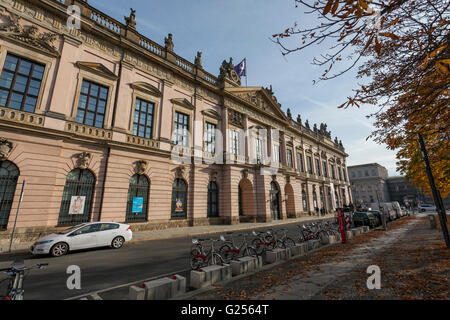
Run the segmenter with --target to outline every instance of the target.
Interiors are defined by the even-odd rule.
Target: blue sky
[[[366,139],[373,129],[372,120],[368,120],[365,116],[374,111],[373,107],[367,106],[360,109],[336,109],[351,93],[357,82],[354,73],[347,74],[343,77],[313,85],[312,80],[318,78],[322,70],[311,64],[312,58],[324,51],[327,47],[314,47],[302,52],[283,57],[279,47],[270,40],[272,34],[281,32],[295,23],[312,25],[316,22],[314,17],[304,14],[303,8],[295,8],[294,0],[150,0],[89,0],[90,4],[120,21],[124,21],[123,17],[129,15],[131,6],[136,12],[138,31],[158,43],[163,44],[168,33],[172,33],[177,54],[193,62],[197,51],[202,51],[203,68],[216,76],[223,60],[232,57],[235,64],[239,63],[243,58],[247,58],[248,86],[273,86],[273,90],[284,111],[290,107],[294,118],[300,113],[304,122],[307,118],[311,124],[325,122],[332,133],[333,140],[336,135],[343,143],[349,156],[348,165],[377,162],[386,167],[392,177],[396,175],[395,152],[387,150],[385,146]]]

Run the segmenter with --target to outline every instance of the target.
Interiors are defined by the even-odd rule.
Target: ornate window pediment
[[[212,109],[207,109],[209,110],[204,110],[200,112],[205,116],[206,116],[219,120],[221,119],[221,115],[216,111]]]
[[[102,64],[101,63],[85,62],[77,62],[76,65],[81,69],[98,75],[115,81],[118,79],[118,76],[116,75],[107,68]]]
[[[185,98],[174,98],[170,100],[173,104],[176,104],[189,109],[194,110],[195,110],[195,106],[189,101]]]
[[[161,97],[162,95],[161,91],[156,87],[148,83],[144,82],[135,82],[129,85],[135,90],[140,91],[149,95],[155,96],[157,97]]]

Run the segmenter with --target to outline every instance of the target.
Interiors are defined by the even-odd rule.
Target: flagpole
[[[247,73],[247,62],[245,57],[245,69],[246,83],[246,87],[248,87],[248,83],[247,82],[248,78]]]

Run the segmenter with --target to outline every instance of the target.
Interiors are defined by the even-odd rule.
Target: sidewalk
[[[277,227],[289,224],[302,223],[306,223],[312,221],[334,218],[334,214],[329,214],[323,217],[309,216],[299,218],[274,221],[266,223],[243,223],[236,225],[219,225],[199,226],[175,228],[160,230],[156,230],[133,232],[133,239],[128,243],[134,243],[142,241],[159,240],[184,237],[197,236],[219,233],[231,232],[243,230],[252,230],[262,228]],[[12,248],[13,253],[27,250],[32,246],[33,242],[26,243],[14,244]],[[0,254],[6,253],[10,246],[5,244],[6,245],[0,245]]]
[[[427,217],[421,216],[412,216],[390,224],[388,232],[374,231],[350,240],[349,244],[333,246],[275,267],[238,280],[214,286],[212,290],[199,294],[189,299],[204,300],[325,300],[331,299],[335,300],[346,299],[352,300],[367,299],[432,299],[441,300],[450,298],[450,250],[446,249],[440,231],[430,229]],[[367,285],[368,276],[367,268],[372,265],[380,266],[381,274],[381,290],[368,290]]]

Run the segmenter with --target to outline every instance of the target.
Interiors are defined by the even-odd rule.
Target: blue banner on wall
[[[143,204],[144,198],[142,197],[134,197],[133,200],[132,213],[142,213],[143,211]]]

